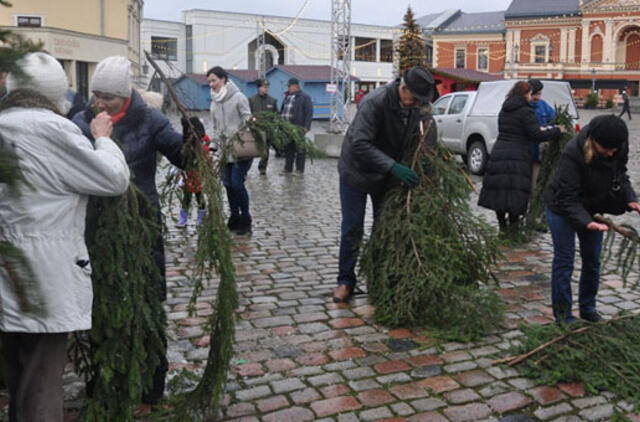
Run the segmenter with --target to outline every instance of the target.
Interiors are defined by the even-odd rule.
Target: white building
[[[149,51],[155,57],[166,60],[162,67],[172,77],[177,77],[181,73],[191,73],[202,74],[215,65],[230,69],[256,69],[257,43],[258,32],[265,28],[265,56],[268,70],[274,64],[301,65],[331,65],[331,21],[326,21],[195,9],[182,12],[182,22],[173,22],[149,19],[144,19],[141,28],[142,49]],[[362,81],[360,86],[367,90],[372,89],[393,79],[393,44],[394,32],[400,29],[392,27],[357,24],[351,24],[352,62],[351,73]],[[143,72],[147,69],[147,83],[153,72],[150,66],[145,66],[143,58]]]

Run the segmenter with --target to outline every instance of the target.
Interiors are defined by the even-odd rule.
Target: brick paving
[[[305,175],[282,175],[283,160],[272,158],[266,177],[258,175],[255,163],[247,178],[254,224],[252,236],[235,236],[233,249],[240,300],[238,311],[235,353],[224,400],[223,419],[227,421],[427,421],[548,421],[559,422],[609,420],[616,410],[640,422],[633,408],[612,393],[588,394],[580,383],[540,386],[518,374],[516,369],[493,365],[523,334],[518,328],[519,323],[551,324],[549,281],[552,252],[549,234],[542,234],[526,246],[505,251],[505,258],[496,273],[507,310],[504,323],[480,341],[472,343],[436,342],[419,329],[390,329],[376,323],[366,295],[358,295],[349,305],[332,303],[330,296],[337,274],[340,215],[336,160],[326,159],[309,162]],[[194,251],[194,226],[179,231],[171,223],[167,246],[169,357],[172,376],[184,368],[192,370],[204,367],[210,341],[203,326],[204,319],[212,310],[207,301],[215,297],[215,281],[203,294],[195,315],[189,317],[186,310],[191,288],[184,276]],[[607,317],[623,310],[639,311],[640,295],[624,288],[618,276],[605,274],[602,278],[598,309]],[[77,406],[82,383],[69,374],[65,386],[68,407]],[[630,165],[632,180],[639,189],[640,160],[633,141]],[[474,178],[479,189],[482,179]],[[371,224],[369,211],[366,225]]]

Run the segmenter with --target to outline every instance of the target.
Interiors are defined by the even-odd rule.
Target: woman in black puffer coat
[[[531,104],[531,88],[528,82],[520,81],[515,84],[508,94],[499,114],[498,121],[499,135],[489,159],[478,204],[495,211],[502,232],[510,225],[516,226],[520,217],[526,212],[531,191],[531,156],[529,152],[531,142],[537,143],[559,139],[566,130],[563,126],[545,130],[541,129]]]

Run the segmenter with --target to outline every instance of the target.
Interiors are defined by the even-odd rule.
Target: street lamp
[[[596,72],[595,68],[592,68],[591,72],[592,74],[592,92],[595,92],[596,74]]]

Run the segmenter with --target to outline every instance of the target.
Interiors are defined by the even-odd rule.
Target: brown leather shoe
[[[333,294],[333,301],[337,303],[345,303],[349,301],[351,297],[353,292],[353,288],[347,285],[340,285],[334,289]]]

